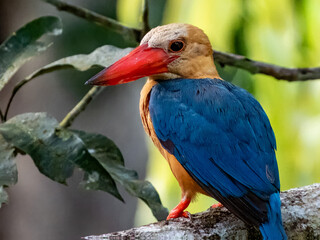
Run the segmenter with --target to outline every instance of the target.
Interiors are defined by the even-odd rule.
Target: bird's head
[[[192,25],[186,24],[179,24],[175,23],[154,28],[147,33],[142,40],[139,47],[136,48],[130,53],[96,75],[86,82],[89,84],[105,86],[121,84],[136,80],[143,77],[148,76],[153,79],[160,80],[179,78],[212,78],[219,77],[213,61],[213,51],[209,40],[206,34],[200,29]]]

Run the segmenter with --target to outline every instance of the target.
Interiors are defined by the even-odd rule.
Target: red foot
[[[191,200],[187,198],[183,198],[177,206],[173,209],[171,211],[167,218],[167,220],[177,218],[179,217],[190,218],[190,213],[186,211],[184,211],[188,206],[190,204]]]
[[[219,202],[220,203],[214,204],[210,207],[212,208],[214,208],[223,207],[223,205]]]
[[[182,217],[187,218],[191,218],[191,214],[187,211],[185,211],[182,213]]]
[[[190,218],[190,213],[188,211],[178,212],[180,213],[176,212],[173,212],[171,211],[166,220],[174,219],[177,218],[181,217],[186,218]]]

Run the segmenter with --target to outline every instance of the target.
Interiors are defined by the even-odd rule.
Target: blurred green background
[[[224,1],[218,0],[168,0],[164,8],[162,24],[177,22],[190,23],[203,29],[208,35],[214,49],[244,55],[253,59],[288,67],[310,67],[319,66],[320,62],[320,1],[314,0],[267,0],[228,0]],[[278,149],[277,154],[281,184],[281,190],[285,190],[314,183],[320,181],[320,81],[294,82],[278,81],[269,76],[259,75],[251,75],[244,71],[238,69],[232,79],[227,79],[251,92],[262,105],[269,117],[276,135]],[[150,141],[149,148],[150,155],[147,173],[147,177],[158,189],[164,205],[171,209],[180,201],[180,189],[163,157],[158,152]],[[141,13],[142,0],[119,0],[118,5],[118,19],[129,26],[139,27],[139,17]],[[187,209],[192,213],[207,209],[214,201],[206,196],[199,196],[198,200]],[[136,218],[136,225],[146,224],[152,221],[152,216],[146,217],[149,212],[143,204],[139,203]],[[129,2],[136,5],[131,8]],[[224,69],[231,72],[235,69]]]
[[[252,59],[289,67],[320,67],[320,0],[149,0],[150,13],[149,20],[151,27],[174,22],[191,23],[201,28],[208,34],[214,49],[244,55]],[[68,188],[52,182],[38,173],[29,159],[18,161],[19,173],[19,183],[9,189],[10,201],[9,205],[0,210],[0,239],[77,239],[81,236],[104,233],[123,229],[155,221],[149,209],[140,200],[135,214],[137,199],[125,195],[126,205],[104,193],[79,190],[73,182],[79,173],[71,181]],[[279,81],[271,77],[262,75],[251,75],[244,71],[229,67],[219,68],[222,76],[233,83],[246,89],[256,97],[268,114],[276,136],[278,148],[277,154],[282,190],[320,182],[320,81],[293,82]],[[171,210],[180,200],[180,189],[167,164],[144,133],[140,122],[138,110],[139,92],[143,84],[143,79],[134,83],[109,88],[91,104],[75,123],[75,128],[102,133],[108,136],[116,142],[124,155],[127,167],[138,170],[140,178],[149,179],[157,189],[164,205]],[[61,17],[64,25],[64,34],[53,41],[56,42],[51,49],[18,72],[15,82],[45,64],[62,57],[82,53],[88,53],[100,46],[108,44],[120,47],[135,46],[133,42],[128,43],[118,34],[64,12],[60,12],[51,6],[39,0],[1,0],[0,5],[0,40],[2,41],[19,27],[37,17],[50,14]],[[68,70],[49,75],[44,79],[31,83],[20,93],[15,101],[11,115],[28,111],[45,111],[60,119],[71,109],[89,88],[82,84],[99,70],[94,69],[84,73]],[[141,15],[143,6],[143,0],[69,0],[70,3],[91,9],[131,27],[141,27],[142,23]],[[192,214],[206,209],[215,202],[207,197],[199,196],[198,201],[190,205],[188,209]],[[13,83],[1,92],[0,104],[5,104]],[[145,171],[147,155],[144,138],[148,147],[149,160]]]

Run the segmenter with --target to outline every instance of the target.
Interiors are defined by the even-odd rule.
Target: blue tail
[[[268,206],[268,221],[260,225],[260,230],[264,240],[287,240],[287,237],[282,224],[281,211],[280,207],[281,207],[280,197],[280,193],[273,193],[270,197],[269,203]]]

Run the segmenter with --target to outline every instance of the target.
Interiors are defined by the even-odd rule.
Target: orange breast
[[[153,127],[149,112],[149,105],[150,93],[152,88],[157,82],[151,79],[148,79],[141,92],[140,101],[140,114],[143,125],[146,132],[150,137],[155,145],[159,150],[166,160],[167,160],[172,171],[179,184],[182,191],[182,197],[187,197],[193,199],[197,193],[201,193],[207,195],[208,195],[191,177],[178,161],[175,157],[162,147],[158,138],[157,137]]]

